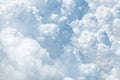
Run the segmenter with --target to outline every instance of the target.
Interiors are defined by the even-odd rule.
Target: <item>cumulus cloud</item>
[[[118,0],[111,1],[107,0],[98,0],[100,1],[94,0],[1,0],[0,3],[0,80],[114,80],[119,80],[120,64],[119,60],[120,60],[120,20],[120,1]]]
[[[72,22],[71,25],[73,29],[73,32],[72,41],[74,45],[77,49],[78,51],[75,53],[84,56],[84,59],[82,56],[82,60],[88,60],[87,63],[94,63],[98,65],[97,67],[102,71],[100,73],[102,74],[100,78],[99,79],[102,80],[108,80],[107,78],[103,78],[107,75],[108,78],[110,73],[111,74],[112,74],[111,72],[113,68],[118,69],[115,67],[119,65],[118,58],[120,58],[115,56],[119,54],[115,54],[115,53],[119,53],[118,48],[119,50],[119,46],[120,45],[116,45],[117,42],[119,44],[119,32],[117,31],[119,27],[119,17],[117,14],[119,13],[118,9],[119,1],[117,0],[110,2],[107,0],[103,1],[103,0],[98,1],[86,0],[87,1],[89,6],[89,10],[87,14],[85,14],[83,18],[81,20],[77,20]],[[117,75],[116,78],[115,77],[110,79],[115,79],[117,80]],[[89,61],[90,56],[92,56],[92,58]],[[90,45],[90,43],[94,44],[95,45]],[[87,79],[85,80],[91,80],[89,79],[91,78]],[[80,52],[80,53],[77,52],[81,51]],[[90,61],[91,60],[93,61],[90,62]],[[98,79],[94,79],[97,80],[99,80]],[[82,46],[81,44],[82,42]],[[89,57],[87,57],[88,55]],[[87,78],[86,76],[85,78]],[[115,7],[112,7],[113,6]]]
[[[53,65],[47,65],[51,63],[52,63],[50,58],[49,55],[49,53],[45,50],[47,49],[42,48],[36,40],[29,38],[25,37],[20,33],[14,29],[10,28],[6,28],[2,30],[0,34],[0,40],[2,44],[4,47],[3,53],[0,55],[3,55],[3,59],[1,61],[1,76],[0,78],[3,79],[8,80],[8,79],[12,80],[13,79],[17,80],[24,79],[22,80],[27,80],[31,79],[29,78],[30,76],[32,80],[33,79],[36,78],[44,80],[51,80],[56,79],[60,80],[62,79],[62,75],[53,67],[51,66]],[[5,76],[9,75],[12,77],[10,78]],[[11,74],[11,72],[16,72],[13,74]],[[37,75],[39,76],[36,76]],[[39,77],[40,76],[42,77]]]
[[[55,38],[55,37],[59,31],[59,29],[58,25],[54,24],[42,24],[41,26],[40,24],[39,30],[40,34],[44,36],[42,37],[47,36],[49,36],[51,38]]]

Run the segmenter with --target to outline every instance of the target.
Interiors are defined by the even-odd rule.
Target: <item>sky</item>
[[[120,71],[120,0],[0,0],[0,80],[120,80],[120,75],[119,77]]]

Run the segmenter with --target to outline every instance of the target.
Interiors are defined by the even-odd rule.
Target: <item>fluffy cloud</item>
[[[2,57],[0,66],[1,68],[1,75],[0,79],[6,80],[10,79],[10,80],[14,79],[17,80],[30,80],[30,76],[31,78],[31,80],[35,78],[36,79],[49,80],[47,79],[51,80],[55,79],[62,80],[62,75],[51,65],[47,65],[51,63],[52,63],[51,58],[50,60],[49,53],[45,50],[47,49],[42,48],[37,41],[30,38],[24,37],[21,33],[14,29],[10,28],[4,28],[0,33],[0,40],[3,46],[3,53],[1,53],[1,55],[3,58]],[[13,73],[15,74],[11,74],[11,72]],[[37,75],[39,76],[36,76]],[[7,76],[9,77],[6,77]]]
[[[59,31],[59,29],[58,25],[54,24],[42,24],[41,26],[40,24],[39,30],[40,34],[44,36],[42,37],[47,36],[49,36],[51,38],[55,38],[55,37]]]
[[[119,80],[120,62],[119,64],[120,56],[120,31],[119,33],[120,27],[120,1],[118,0],[111,1],[107,0],[98,0],[100,1],[92,0],[35,0],[5,0],[1,0],[0,3],[0,80],[58,80],[114,80]]]
[[[112,72],[112,70],[113,68],[118,69],[119,63],[118,61],[119,59],[118,55],[119,51],[119,34],[118,30],[119,26],[119,16],[116,14],[119,14],[119,9],[118,11],[119,5],[119,1],[117,0],[109,2],[108,0],[103,1],[103,0],[98,1],[86,0],[87,1],[89,6],[89,10],[87,14],[85,14],[83,18],[81,20],[77,20],[72,22],[71,25],[73,29],[73,32],[72,41],[77,50],[76,54],[77,54],[81,56],[82,54],[82,59],[85,64],[87,59],[87,63],[93,63],[97,64],[97,68],[101,69],[100,70],[100,74],[102,75],[97,74],[102,77],[99,77],[100,80],[116,79],[116,80],[118,79],[116,75],[117,73]],[[116,76],[109,76],[109,74],[112,74]],[[89,79],[91,78],[87,79],[87,75],[85,78],[87,80],[91,80]],[[93,80],[95,77],[91,79]],[[86,64],[85,68],[87,66]],[[94,80],[99,80],[97,79],[96,79]],[[93,69],[92,71],[94,71]],[[107,74],[107,78],[106,76]],[[79,52],[81,53],[78,53]],[[87,57],[88,56],[90,57]],[[85,62],[84,61],[85,59]],[[89,75],[90,77],[90,74]],[[92,75],[91,76],[92,78]]]
[[[33,36],[37,35],[34,33],[37,32],[37,27],[40,22],[40,18],[41,18],[38,13],[38,8],[37,10],[34,6],[30,6],[30,5],[29,3],[25,1],[20,1],[15,0],[11,1],[7,1],[2,4],[0,8],[0,16],[1,24],[0,28],[10,26],[14,28],[19,29],[19,31],[26,35],[35,35]],[[32,23],[32,24],[29,23],[33,22]]]

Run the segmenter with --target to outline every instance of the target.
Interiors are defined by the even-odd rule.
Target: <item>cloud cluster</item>
[[[20,80],[31,80],[35,79],[46,80],[54,80],[59,79],[57,80],[62,80],[62,75],[57,69],[53,67],[51,59],[49,56],[49,54],[46,49],[42,48],[37,41],[33,39],[28,37],[24,37],[20,32],[14,29],[10,28],[4,28],[0,33],[0,42],[1,42],[3,47],[1,55],[0,72],[1,70],[0,75],[1,75],[0,78],[2,80]],[[14,74],[11,74],[12,73]]]
[[[0,80],[119,80],[120,64],[119,59],[120,61],[120,5],[120,1],[118,0],[111,1],[107,0],[98,0],[100,1],[92,0],[1,0],[0,3]]]
[[[113,80],[111,79],[119,80],[119,77],[117,76],[119,71],[118,67],[120,67],[119,64],[119,57],[117,53],[115,52],[120,53],[118,50],[119,50],[119,31],[118,31],[120,26],[119,23],[120,18],[119,17],[119,12],[120,4],[119,0],[112,1],[104,0],[106,1],[100,0],[101,1],[90,0],[86,0],[87,3],[88,1],[89,9],[88,13],[84,15],[84,16],[81,20],[77,20],[72,22],[71,25],[73,29],[72,43],[73,43],[76,49],[77,49],[76,54],[78,54],[83,57],[79,59],[81,59],[83,63],[87,63],[88,64],[92,63],[96,65],[97,63],[97,68],[101,69],[100,70],[99,74],[96,78],[94,77],[87,79],[89,77],[85,77],[85,80]],[[94,73],[97,74],[98,72]],[[115,74],[114,72],[115,70]],[[89,73],[89,70],[88,71]],[[90,74],[89,75],[90,77]],[[112,75],[109,75],[110,74]]]

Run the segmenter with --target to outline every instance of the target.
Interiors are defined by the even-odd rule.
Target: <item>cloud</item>
[[[58,80],[114,80],[112,79],[119,80],[120,62],[119,64],[120,56],[120,35],[119,29],[120,31],[120,9],[119,11],[120,5],[120,1],[118,0],[111,1],[107,0],[98,0],[100,1],[92,0],[35,0],[19,0],[21,1],[15,0],[2,0],[0,3],[0,80]]]
[[[19,31],[26,35],[35,35],[33,36],[37,35],[34,33],[37,32],[37,27],[40,22],[40,18],[41,18],[38,14],[38,8],[37,10],[34,6],[30,6],[26,1],[18,1],[14,0],[12,1],[7,1],[3,4],[2,5],[0,10],[1,12],[0,14],[1,18],[0,16],[1,24],[2,24],[0,28],[10,26],[14,28],[19,29]]]
[[[111,79],[119,80],[119,75],[118,77],[119,72],[117,71],[115,70],[117,69],[112,69],[111,74],[109,77],[106,77],[106,80],[113,80]]]
[[[67,77],[63,80],[74,80],[71,78]]]
[[[119,27],[119,16],[117,15],[119,12],[117,4],[118,5],[119,5],[119,1],[115,0],[117,1],[108,2],[110,1],[106,0],[103,3],[103,0],[98,1],[94,1],[88,0],[89,9],[88,13],[84,15],[84,16],[81,20],[77,20],[72,22],[71,25],[73,29],[73,32],[72,41],[77,50],[76,54],[82,56],[83,63],[86,63],[86,59],[88,64],[89,63],[94,63],[98,65],[97,67],[101,70],[99,71],[103,71],[102,75],[102,76],[98,78],[101,80],[105,79],[103,77],[106,75],[108,75],[105,80],[111,79],[118,79],[117,76],[109,76],[109,75],[113,68],[117,69],[117,67],[119,67],[118,57],[115,56],[120,55],[116,53],[119,53],[119,45],[117,45],[117,43],[119,44],[119,32],[117,31]],[[91,80],[89,79],[91,78],[87,79],[85,80]],[[88,76],[84,77],[87,78],[87,77]],[[98,75],[100,76],[99,73]],[[99,79],[94,79],[97,80]],[[91,44],[92,42],[92,46]],[[117,72],[116,74],[118,74]],[[112,7],[113,6],[115,7]],[[81,53],[78,53],[79,52]],[[92,75],[91,76],[92,78]],[[108,76],[108,79],[107,78]]]
[[[3,53],[0,55],[3,55],[3,60],[2,58],[0,66],[1,68],[1,75],[0,79],[6,80],[10,79],[11,80],[13,79],[18,80],[24,79],[22,80],[30,80],[30,76],[31,78],[31,80],[35,78],[36,79],[49,80],[47,79],[51,80],[55,79],[62,80],[62,76],[56,68],[52,67],[52,65],[47,65],[51,63],[51,58],[49,57],[49,53],[45,50],[47,49],[42,48],[37,41],[30,38],[25,37],[19,32],[15,29],[11,28],[4,28],[0,33],[0,40],[3,46]],[[14,74],[9,74],[12,72],[14,72]],[[39,76],[36,76],[37,75]],[[9,77],[6,77],[7,76]],[[42,77],[39,77],[40,76]]]
[[[51,38],[55,38],[55,37],[58,33],[59,32],[59,28],[58,25],[54,24],[42,24],[41,26],[40,24],[39,31],[41,36],[42,34],[44,38],[44,36],[49,36]]]

